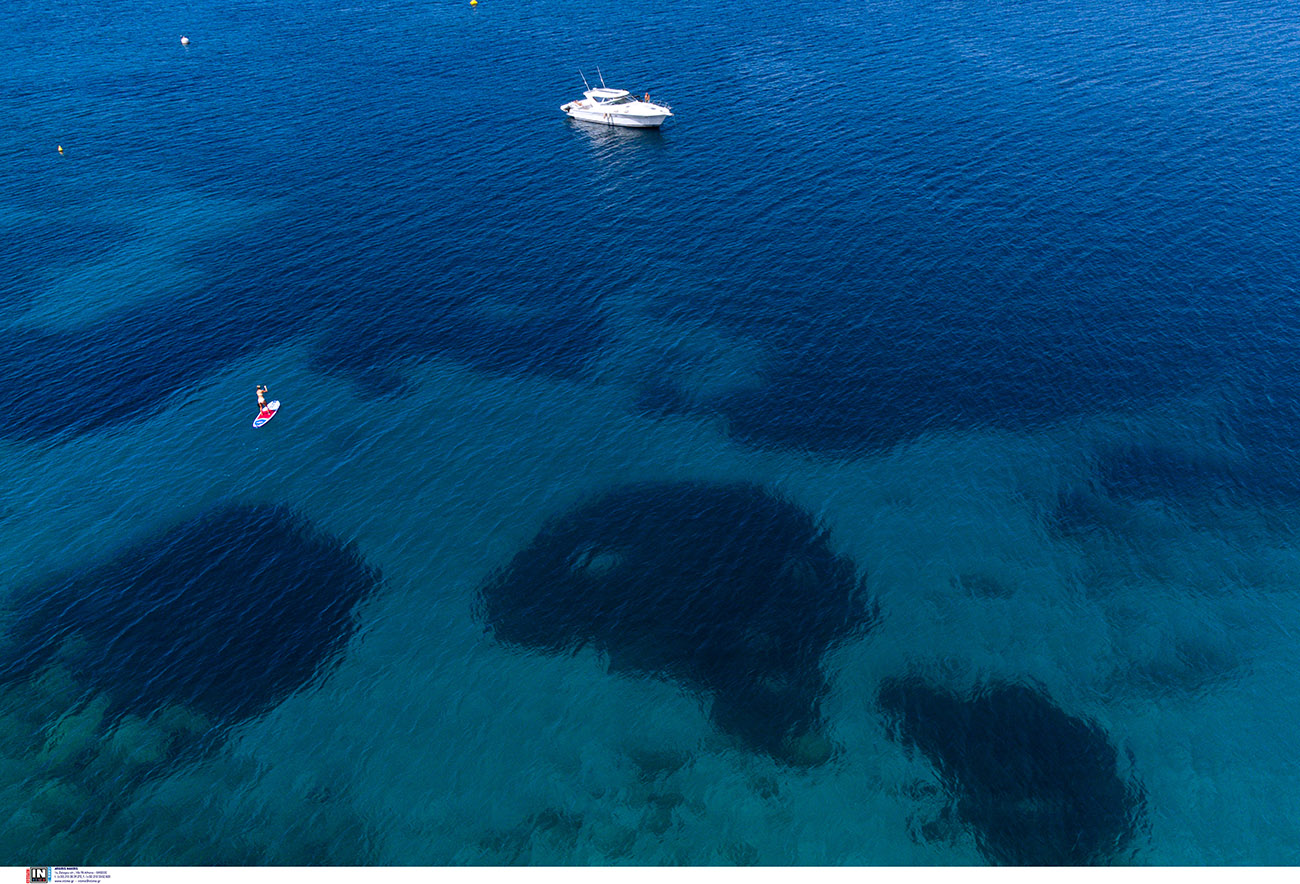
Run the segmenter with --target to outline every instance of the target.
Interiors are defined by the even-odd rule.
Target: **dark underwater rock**
[[[285,267],[303,264],[300,247],[290,240],[262,241],[254,249],[222,237],[198,236],[186,253],[186,264],[204,283],[124,305],[72,327],[45,328],[27,323],[10,323],[0,330],[0,383],[16,389],[40,390],[38,402],[0,414],[0,437],[23,441],[87,433],[139,420],[140,390],[149,390],[149,404],[158,408],[208,382],[217,369],[271,344],[281,344],[307,327],[316,309],[336,303],[338,293],[309,289],[300,274],[285,273]],[[85,232],[81,222],[64,228],[57,241],[59,252],[75,255],[84,251],[78,244]],[[257,313],[259,328],[273,333],[251,334],[246,316]],[[132,240],[124,228],[108,248],[115,249]],[[113,226],[104,226],[104,236],[113,232]]]
[[[1291,501],[1300,495],[1300,483],[1288,466],[1247,457],[1231,456],[1222,452],[1167,445],[1144,445],[1134,444],[1116,447],[1104,453],[1099,464],[1099,485],[1113,498],[1144,499],[1154,498],[1194,500],[1199,499],[1236,503]]]
[[[481,587],[480,613],[498,640],[551,654],[572,653],[587,645],[606,655],[611,669],[677,679],[713,695],[713,722],[754,748],[791,763],[817,763],[830,753],[824,740],[817,739],[820,699],[826,687],[820,658],[833,644],[871,628],[879,613],[864,596],[853,563],[829,549],[826,533],[808,513],[752,485],[663,482],[631,485],[609,492],[549,522],[532,542]]]
[[[351,547],[313,531],[309,524],[283,507],[242,505],[217,508],[82,572],[57,578],[18,594],[19,609],[0,664],[0,685],[39,675],[46,663],[56,660],[86,692],[101,692],[109,698],[108,719],[128,713],[146,716],[169,703],[193,709],[218,722],[232,722],[264,712],[326,670],[354,631],[354,608],[375,590],[380,578]]]
[[[1115,748],[1097,724],[1069,716],[1041,692],[1019,684],[1003,683],[988,685],[971,698],[964,698],[911,677],[885,681],[879,692],[879,704],[890,721],[891,735],[906,746],[918,749],[935,766],[954,796],[957,817],[973,829],[979,848],[990,862],[1011,865],[1090,865],[1117,861],[1132,841],[1145,801],[1141,786],[1121,779]]]
[[[1117,534],[1153,530],[1152,514],[1174,509],[1183,518],[1220,529],[1225,521],[1234,522],[1246,511],[1264,514],[1267,520],[1288,534],[1294,530],[1289,514],[1300,495],[1300,481],[1290,466],[1290,460],[1275,459],[1220,444],[1201,445],[1154,442],[1132,442],[1101,447],[1095,456],[1095,472],[1088,482],[1064,489],[1046,519],[1048,530],[1058,537]],[[1162,504],[1162,509],[1145,505],[1151,502]],[[1226,521],[1224,512],[1233,512]]]
[[[312,353],[311,363],[322,370],[346,376],[371,391],[402,392],[407,386],[400,369],[404,361],[436,355],[491,374],[519,377],[536,375],[571,380],[584,375],[611,338],[600,315],[574,301],[538,302],[512,312],[508,317],[482,312],[459,293],[438,295],[421,288],[405,293],[388,293],[380,310],[365,302],[337,309],[339,317]]]
[[[1156,298],[1139,310],[1128,292],[1079,305],[1069,298],[1045,300],[1037,288],[1008,291],[1000,279],[986,279],[987,287],[967,278],[946,280],[931,274],[920,286],[898,286],[898,279],[880,278],[872,290],[872,309],[847,316],[840,308],[847,291],[753,292],[734,309],[724,305],[710,317],[721,324],[720,333],[755,342],[765,357],[754,383],[685,403],[695,413],[724,416],[731,438],[755,446],[851,455],[886,450],[929,433],[990,428],[1018,432],[1046,427],[1075,416],[1145,408],[1163,398],[1211,387],[1228,358],[1223,345],[1226,324],[1250,336],[1248,323],[1231,315],[1216,332],[1192,334],[1186,325],[1167,322],[1167,305]],[[678,405],[681,399],[660,394],[647,400],[648,412]],[[955,291],[982,292],[980,297],[953,297]],[[667,377],[646,382],[662,388]]]

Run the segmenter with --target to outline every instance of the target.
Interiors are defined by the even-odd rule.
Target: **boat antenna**
[[[585,89],[586,88],[589,92],[591,87],[590,87],[586,80],[584,75],[580,69],[580,76],[583,80]]]
[[[603,80],[603,73],[602,75],[598,66],[598,75],[600,78],[602,88],[605,88],[605,84]]]

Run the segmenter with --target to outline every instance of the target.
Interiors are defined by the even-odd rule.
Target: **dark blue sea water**
[[[1295,370],[1300,349],[1300,18],[1287,2],[594,3],[505,0],[200,0],[185,4],[10,1],[0,12],[0,381],[15,401],[0,416],[0,855],[3,864],[1300,864],[1296,627],[1300,620],[1300,401]],[[572,123],[558,109],[600,74],[674,108],[661,132]],[[274,422],[253,431],[257,383],[283,404]]]

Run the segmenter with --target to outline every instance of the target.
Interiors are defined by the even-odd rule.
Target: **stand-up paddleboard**
[[[258,416],[253,423],[253,428],[259,428],[265,424],[275,415],[281,405],[277,399],[267,404],[265,408],[260,411]]]

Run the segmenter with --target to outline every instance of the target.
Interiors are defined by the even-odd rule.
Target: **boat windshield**
[[[602,104],[609,105],[617,105],[633,103],[634,99],[627,95],[625,95],[605,101]]]

